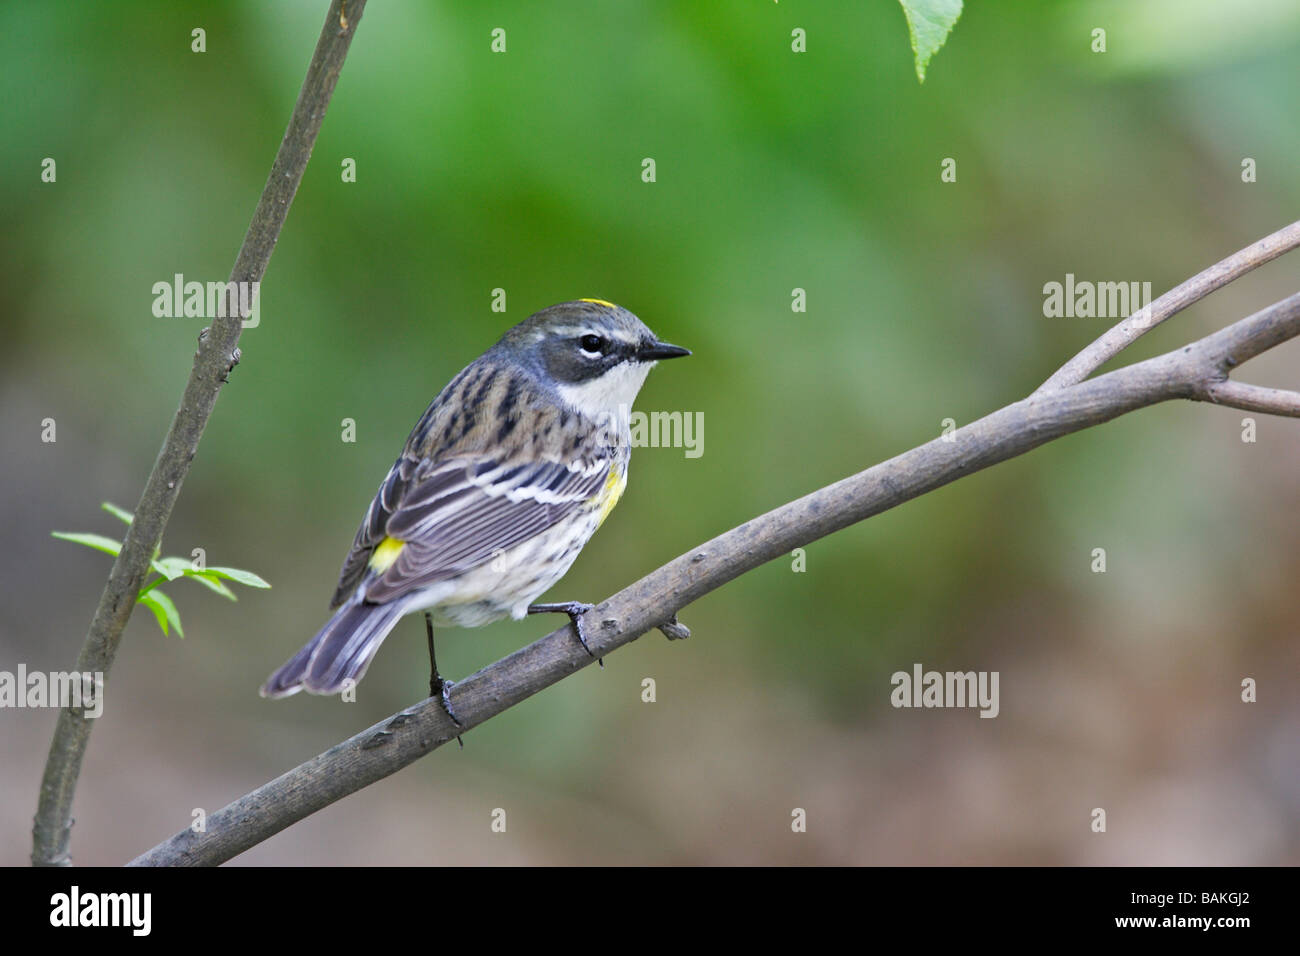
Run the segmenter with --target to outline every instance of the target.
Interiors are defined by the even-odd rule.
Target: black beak
[[[690,350],[674,345],[660,342],[654,342],[649,344],[643,344],[637,349],[636,356],[639,361],[648,362],[692,355]]]

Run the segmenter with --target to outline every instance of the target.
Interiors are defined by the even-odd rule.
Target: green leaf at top
[[[121,542],[104,536],[90,533],[71,533],[54,531],[50,534],[56,538],[82,544],[89,547],[117,556],[121,549]]]
[[[140,597],[140,601],[152,610],[164,634],[168,635],[168,622],[174,627],[179,637],[184,637],[178,610],[170,597],[155,589]]]
[[[924,82],[926,69],[932,57],[943,45],[962,12],[962,0],[900,0],[908,24],[918,80]]]
[[[102,509],[117,517],[125,523],[129,525],[133,522],[133,514],[109,502],[103,502],[101,505]]]
[[[232,580],[250,587],[268,588],[272,586],[259,576],[251,572],[228,567],[207,567],[207,572],[221,578]]]

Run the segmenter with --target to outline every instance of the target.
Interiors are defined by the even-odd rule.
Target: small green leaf
[[[227,567],[208,567],[206,571],[221,578],[232,580],[250,587],[268,588],[272,586],[259,576],[251,572]]]
[[[168,634],[168,621],[166,612],[162,604],[158,602],[154,593],[142,594],[139,598],[139,602],[149,608],[154,614],[157,620],[159,626],[165,636]]]
[[[167,633],[166,621],[174,627],[179,637],[183,639],[184,635],[178,610],[172,600],[161,592],[155,589],[140,599],[150,607],[158,617],[160,608],[165,621],[159,621],[165,635]]]
[[[161,577],[156,577],[141,588],[137,594],[137,599],[142,600],[147,593],[165,581],[166,579],[160,576]]]
[[[188,572],[191,568],[190,560],[179,557],[170,557],[158,559],[151,562],[153,568],[169,581],[175,580]]]
[[[133,522],[133,514],[109,502],[103,502],[101,505],[102,509],[117,517],[125,523],[129,525]]]
[[[121,551],[121,543],[113,539],[100,535],[88,533],[70,533],[54,531],[50,534],[56,538],[81,544],[116,556]]]
[[[962,12],[962,0],[900,0],[908,24],[918,80],[924,82],[926,69],[932,57],[943,45]]]
[[[184,572],[187,577],[232,601],[237,601],[236,595],[214,575],[207,571],[198,571],[191,569]]]

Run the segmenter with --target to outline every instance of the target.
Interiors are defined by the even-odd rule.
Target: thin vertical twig
[[[288,126],[231,273],[225,318],[217,318],[201,337],[189,380],[98,604],[76,664],[76,671],[108,675],[125,627],[222,386],[239,359],[237,345],[242,328],[233,285],[261,281],[309,159],[355,31],[365,7],[365,0],[349,0],[345,19],[342,0],[333,0]],[[33,830],[32,862],[36,865],[69,865],[72,802],[93,723],[81,709],[65,708],[60,712],[44,772]]]

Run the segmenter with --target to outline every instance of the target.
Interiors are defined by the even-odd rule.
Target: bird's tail
[[[310,693],[328,695],[340,692],[347,681],[357,682],[361,679],[374,655],[403,612],[401,600],[381,605],[367,604],[363,602],[351,603],[339,609],[314,637],[286,663],[269,677],[260,691],[261,696],[275,698],[287,696],[304,689]]]

